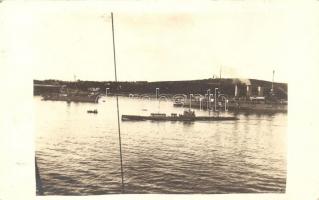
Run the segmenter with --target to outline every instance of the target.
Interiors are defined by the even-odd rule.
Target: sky
[[[293,36],[295,28],[290,20],[291,14],[281,7],[271,6],[266,6],[254,8],[245,6],[223,7],[203,10],[146,10],[142,11],[130,10],[115,10],[114,15],[115,38],[118,80],[123,81],[150,81],[187,80],[213,78],[221,74],[222,78],[252,78],[272,81],[272,71],[275,70],[275,82],[287,82],[289,78],[290,67],[293,62],[289,53],[293,47]],[[110,11],[96,7],[63,7],[33,6],[28,9],[22,8],[8,14],[11,23],[7,24],[11,28],[9,46],[14,52],[14,62],[23,62],[32,67],[32,75],[34,79],[86,80],[103,81],[114,81],[113,49]]]

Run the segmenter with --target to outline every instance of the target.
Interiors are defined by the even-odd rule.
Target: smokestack
[[[260,86],[258,86],[258,96],[261,97],[263,96],[263,88]]]
[[[236,83],[235,88],[235,97],[238,97],[238,85]]]
[[[250,97],[251,95],[251,85],[247,85],[246,88],[246,93],[247,97]]]

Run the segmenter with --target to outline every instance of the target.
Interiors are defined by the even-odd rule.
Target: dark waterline
[[[272,115],[247,115],[238,114],[240,120],[223,122],[193,122],[189,123],[177,122],[121,122],[125,193],[281,193],[285,191],[286,179],[286,136],[287,114],[280,113]],[[80,103],[70,103],[54,101],[42,101],[36,96],[34,102],[36,117],[36,155],[45,195],[92,195],[116,193],[121,193],[121,179],[118,143],[116,107],[115,98],[108,98],[98,104]],[[152,100],[134,100],[126,98],[119,98],[121,114],[140,114],[147,115],[151,112],[181,113],[184,108],[174,108],[171,102],[159,102]],[[87,114],[88,109],[98,109],[99,114]],[[196,110],[196,115],[208,115],[208,112]]]

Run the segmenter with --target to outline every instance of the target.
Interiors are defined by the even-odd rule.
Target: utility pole
[[[221,76],[222,71],[222,67],[220,65],[220,70],[219,83],[219,88],[221,88],[221,78],[222,74]]]
[[[159,97],[159,88],[156,88],[156,101]]]
[[[215,110],[216,112],[217,110],[217,92],[216,91],[220,88],[215,88],[215,90],[214,97],[215,97],[214,101],[215,105],[214,103],[215,107],[214,106]]]
[[[272,89],[271,90],[273,94],[274,91],[274,78],[275,70],[273,70],[272,83]]]
[[[115,46],[114,29],[113,12],[111,14],[112,36],[113,42],[113,56],[114,68],[116,87],[116,96],[117,112],[118,130],[119,138],[119,142],[120,160],[121,177],[122,193],[124,193],[124,179],[122,155],[122,146],[121,137],[120,120],[119,108],[118,93],[118,89],[119,89],[118,85],[117,72],[116,61]]]
[[[190,105],[189,109],[191,112],[191,108],[192,98],[193,94],[190,94]]]

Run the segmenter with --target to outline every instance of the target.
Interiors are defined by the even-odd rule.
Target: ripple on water
[[[195,123],[163,122],[159,123],[149,122],[143,122],[121,123],[123,159],[125,186],[125,193],[253,193],[284,192],[286,183],[286,158],[285,135],[287,115],[280,114],[271,116],[239,115],[240,120],[235,122],[216,122],[212,123],[204,122]],[[68,104],[35,100],[39,109],[36,110],[36,130],[37,134],[36,143],[36,154],[44,191],[46,195],[92,195],[121,193],[121,183],[118,138],[115,110],[111,108],[115,105],[114,99],[110,98],[105,102],[96,105],[99,110],[99,115],[91,116],[86,113],[87,104]],[[141,108],[147,106],[147,101],[128,100],[120,97],[121,113],[139,113]],[[166,113],[177,112],[182,112],[182,108],[173,108],[169,102],[165,103],[160,106]],[[49,108],[54,105],[54,110]]]

